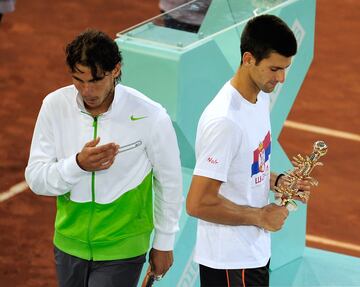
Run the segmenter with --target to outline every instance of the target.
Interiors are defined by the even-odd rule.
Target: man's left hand
[[[163,277],[172,265],[173,263],[173,251],[162,251],[152,248],[150,251],[149,258],[149,262],[151,267],[151,271],[155,276],[159,278]]]

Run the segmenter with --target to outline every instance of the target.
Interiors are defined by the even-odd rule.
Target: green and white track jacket
[[[55,224],[54,244],[61,250],[74,256],[89,260],[113,260],[134,257],[145,253],[149,247],[150,234],[155,226],[153,247],[159,250],[172,250],[178,225],[182,203],[182,180],[179,153],[176,137],[171,121],[164,108],[134,89],[118,84],[115,89],[114,101],[107,112],[94,118],[85,110],[81,96],[73,85],[62,88],[50,94],[44,100],[35,127],[28,165],[25,172],[25,178],[32,191],[40,195],[57,196],[57,212]],[[76,164],[76,155],[85,144],[99,135],[101,144],[112,142],[120,144],[120,151],[111,167],[106,170],[95,172],[84,171]]]

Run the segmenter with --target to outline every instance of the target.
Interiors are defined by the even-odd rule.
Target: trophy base
[[[294,200],[290,200],[286,202],[285,206],[288,210],[289,212],[294,211],[295,211],[299,208],[298,207],[295,201]]]
[[[275,199],[274,203],[280,206],[285,206],[288,210],[289,211],[296,211],[298,207],[296,202],[293,200],[291,199],[283,201],[280,197]]]

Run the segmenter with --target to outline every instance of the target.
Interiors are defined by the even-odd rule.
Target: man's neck
[[[260,91],[259,89],[254,83],[251,79],[248,73],[241,67],[237,70],[237,72],[236,73],[230,81],[231,85],[238,91],[243,98],[251,103],[255,104],[257,100],[257,96]]]

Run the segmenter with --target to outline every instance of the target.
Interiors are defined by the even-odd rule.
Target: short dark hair
[[[122,57],[118,47],[114,40],[104,33],[100,31],[92,29],[88,29],[79,35],[66,46],[66,63],[72,72],[76,72],[76,65],[80,64],[90,68],[93,78],[99,77],[99,73],[111,72],[115,68],[117,64],[122,62]],[[121,72],[116,80],[120,80]]]
[[[270,56],[270,53],[275,52],[283,56],[288,57],[295,55],[297,51],[297,43],[294,34],[284,21],[273,15],[260,15],[249,20],[246,25],[241,36],[241,44],[240,48],[241,52],[241,59],[245,52],[250,52],[256,60],[256,65],[262,60]]]

